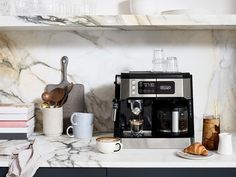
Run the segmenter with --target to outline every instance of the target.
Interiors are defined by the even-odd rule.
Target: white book
[[[27,133],[0,133],[0,140],[5,139],[17,140],[26,139],[30,137],[32,134],[33,136],[34,131],[34,127],[31,127]]]
[[[8,120],[12,120],[21,121],[19,120],[24,121],[26,121],[30,119],[35,116],[35,112],[33,111],[30,112],[25,114],[26,113],[21,114],[23,113],[10,113],[12,114],[6,113],[0,113],[0,121],[3,120],[10,121]]]
[[[24,114],[28,114],[30,112],[34,111],[35,107],[33,103],[28,103],[12,104],[2,104],[1,102],[0,107],[0,114],[13,114],[11,113],[15,114],[13,113]]]
[[[28,133],[28,127],[23,127],[25,128],[0,128],[0,133]]]
[[[18,127],[20,128],[16,127],[11,127],[13,128],[5,127],[1,127],[0,129],[0,133],[25,133],[29,134],[34,130],[35,124],[35,118],[32,118],[31,120],[27,122],[28,127]]]

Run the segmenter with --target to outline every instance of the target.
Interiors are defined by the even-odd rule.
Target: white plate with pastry
[[[209,151],[209,152],[207,156],[197,155],[186,153],[181,150],[182,151],[177,151],[177,155],[180,157],[187,159],[196,160],[203,160],[213,157],[215,155],[214,152]]]
[[[182,150],[177,152],[177,155],[181,157],[186,159],[197,160],[202,160],[210,158],[215,155],[213,152],[209,151],[200,143],[195,143]]]

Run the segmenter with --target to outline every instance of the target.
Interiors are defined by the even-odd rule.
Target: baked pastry
[[[208,154],[208,150],[200,143],[195,143],[184,149],[184,152],[187,153],[195,155],[200,155],[207,156]]]

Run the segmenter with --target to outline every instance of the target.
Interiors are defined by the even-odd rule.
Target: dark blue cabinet
[[[202,169],[196,168],[40,168],[33,177],[236,177],[236,168],[200,168]],[[7,172],[7,168],[0,168],[0,177],[5,177]]]
[[[200,168],[202,169],[196,168],[108,168],[107,171],[107,177],[236,177],[236,169],[234,168]]]
[[[8,169],[6,168],[0,168],[0,177],[6,177],[6,176]]]
[[[35,177],[106,177],[106,169],[104,168],[39,168],[34,176]],[[0,168],[0,177],[5,177],[7,172],[7,168]]]

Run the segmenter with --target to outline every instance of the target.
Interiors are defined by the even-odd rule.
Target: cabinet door
[[[206,168],[202,169],[196,168],[109,168],[107,171],[107,177],[224,177],[236,177],[236,168]]]
[[[100,168],[39,168],[34,176],[35,177],[106,177],[106,169]],[[8,168],[0,168],[0,177],[5,177],[7,172]]]
[[[0,167],[0,177],[6,177],[7,171],[8,173],[8,168],[2,167]]]
[[[106,169],[98,168],[40,168],[36,173],[34,176],[35,177],[106,177]]]

